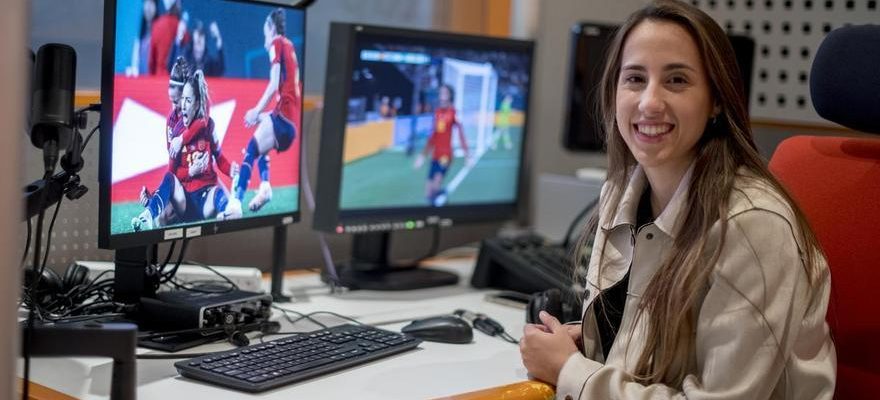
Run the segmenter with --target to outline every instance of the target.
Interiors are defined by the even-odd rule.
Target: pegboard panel
[[[825,125],[832,124],[817,115],[812,105],[809,94],[809,74],[815,52],[825,35],[833,29],[852,24],[880,23],[880,5],[877,0],[690,0],[693,4],[711,16],[729,33],[745,34],[754,38],[756,43],[755,66],[753,71],[750,109],[752,118]]]
[[[61,271],[70,263],[76,260],[109,261],[113,258],[113,251],[98,249],[98,200],[99,196],[98,179],[99,132],[96,131],[83,154],[85,165],[80,174],[81,182],[90,190],[82,197],[73,201],[63,198],[51,236],[47,265]],[[23,169],[22,178],[25,185],[30,183],[42,176],[42,151],[30,145],[30,141],[26,137],[21,140]],[[44,227],[43,245],[46,244],[49,226],[55,207],[51,206],[46,213]],[[27,234],[26,224],[22,221],[19,232],[19,249],[24,250]],[[96,126],[98,118],[97,112],[89,116],[90,122],[86,129],[81,132],[84,137]],[[31,265],[35,238],[33,236],[25,265]],[[32,221],[33,231],[35,235],[37,216]]]

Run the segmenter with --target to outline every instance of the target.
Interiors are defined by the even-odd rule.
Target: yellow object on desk
[[[506,385],[440,398],[435,400],[473,400],[492,399],[515,400],[549,400],[553,399],[555,395],[555,391],[554,387],[542,382],[534,381],[524,381]]]

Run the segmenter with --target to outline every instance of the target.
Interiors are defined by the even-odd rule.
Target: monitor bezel
[[[387,231],[412,228],[396,228],[390,223],[411,220],[425,221],[424,227],[439,224],[445,226],[459,222],[483,222],[503,220],[516,217],[519,207],[523,203],[527,164],[527,150],[529,143],[528,125],[532,90],[534,81],[535,43],[530,40],[473,35],[440,31],[432,31],[354,23],[333,22],[331,26],[331,40],[336,35],[344,35],[343,40],[335,42],[328,52],[323,115],[315,212],[313,228],[323,231],[337,233],[353,233],[339,227],[359,225],[370,232]],[[341,194],[345,127],[347,123],[348,101],[351,91],[350,75],[356,56],[353,52],[358,40],[361,36],[385,36],[391,39],[420,40],[444,43],[463,48],[469,45],[484,47],[496,47],[505,51],[524,52],[529,56],[527,94],[525,101],[525,111],[514,200],[509,202],[451,205],[439,207],[423,206],[409,207],[367,208],[342,210],[339,202]],[[334,55],[334,48],[336,53],[344,52],[342,56],[344,63],[338,62],[339,53]],[[341,126],[333,118],[347,119]]]
[[[213,220],[196,223],[175,225],[165,228],[129,233],[111,234],[110,226],[112,205],[111,194],[112,141],[115,64],[117,0],[104,0],[104,9],[101,83],[101,100],[99,158],[99,190],[98,247],[104,249],[116,249],[157,244],[162,242],[206,236],[257,228],[281,226],[297,222],[301,220],[303,181],[302,164],[303,148],[301,139],[298,171],[300,186],[297,192],[297,207],[296,211],[240,219],[221,221]],[[252,4],[284,8],[303,12],[303,33],[307,32],[307,14],[302,6],[262,0],[220,0],[225,2]],[[300,78],[304,81],[305,70],[303,60],[300,60]],[[299,112],[303,115],[305,102],[301,100]],[[302,52],[305,60],[306,44],[303,39]]]

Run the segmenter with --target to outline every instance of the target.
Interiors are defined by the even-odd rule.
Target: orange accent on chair
[[[551,386],[545,383],[537,381],[523,381],[515,383],[446,397],[440,398],[435,400],[531,400],[552,400],[555,395],[555,389]]]
[[[880,391],[880,346],[877,341],[880,336],[880,283],[880,139],[804,136],[797,136],[784,140],[774,153],[769,167],[791,193],[805,214],[825,253],[831,272],[831,295],[827,317],[838,356],[836,399],[874,399]]]

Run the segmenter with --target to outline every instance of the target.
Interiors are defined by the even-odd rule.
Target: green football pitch
[[[272,192],[273,196],[271,201],[267,203],[257,212],[253,212],[248,209],[247,205],[256,194],[256,190],[250,190],[246,192],[242,203],[243,213],[243,217],[248,217],[259,216],[289,212],[298,209],[299,205],[299,190],[298,185],[289,185],[291,186],[273,187]],[[111,233],[116,234],[133,232],[131,224],[132,219],[140,214],[145,209],[137,202],[128,202],[113,205],[111,210],[112,220]]]
[[[420,143],[415,146],[416,150],[412,156],[408,156],[401,150],[387,150],[356,160],[344,166],[341,207],[350,209],[371,208],[427,206],[428,202],[425,196],[425,187],[431,159],[427,158],[424,164],[419,170],[413,167],[416,155],[425,145]],[[521,140],[521,129],[511,128],[512,148],[506,149],[501,142],[495,150],[487,149],[470,171],[454,187],[450,186],[465,166],[465,158],[455,158],[443,182],[443,186],[448,192],[447,205],[502,202],[511,201],[515,198]]]

